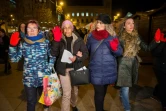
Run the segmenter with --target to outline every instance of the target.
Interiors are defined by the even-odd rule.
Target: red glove
[[[160,40],[160,41],[165,42],[166,42],[166,38],[164,38],[164,33],[161,33]]]
[[[116,38],[115,38],[111,41],[110,42],[110,46],[113,51],[116,51],[118,48],[119,40]]]
[[[160,40],[161,32],[159,28],[158,28],[156,32],[155,33],[155,37],[154,38],[156,42],[159,42]]]
[[[19,42],[20,38],[19,36],[19,32],[14,32],[11,36],[10,41],[10,45],[15,46],[17,46]]]
[[[57,26],[53,28],[52,31],[54,36],[54,40],[58,42],[61,40],[62,34],[60,27]]]

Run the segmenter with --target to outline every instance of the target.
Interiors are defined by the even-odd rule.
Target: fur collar
[[[132,57],[137,56],[138,53],[140,49],[140,45],[139,47],[140,43],[140,41],[139,36],[136,30],[135,30],[131,33],[129,33],[125,31],[123,31],[120,38],[123,42],[124,51],[123,56],[126,57]]]

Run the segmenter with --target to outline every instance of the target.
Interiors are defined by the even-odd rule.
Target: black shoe
[[[78,111],[77,107],[72,107],[72,111]]]

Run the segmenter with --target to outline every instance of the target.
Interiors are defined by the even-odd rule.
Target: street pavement
[[[4,68],[4,64],[0,64],[0,111],[26,111],[26,98],[22,82],[22,71],[18,71],[16,70],[17,66],[17,63],[11,63],[12,67],[11,74],[4,74],[3,72]],[[139,71],[139,80],[137,85],[130,89],[130,101],[132,109],[132,111],[161,111],[161,106],[160,102],[150,98],[152,94],[154,86],[155,86],[156,82],[156,78],[153,71],[152,66],[153,65],[141,65]],[[93,88],[91,84],[88,85],[80,86],[79,87],[78,104],[77,106],[79,110],[80,111],[95,111],[94,102],[94,92]],[[104,109],[108,111],[123,111],[123,107],[120,100],[119,95],[119,90],[109,85],[105,99]],[[60,111],[61,98],[55,102],[51,107],[51,111]],[[43,111],[42,106],[41,104],[37,103],[36,107],[36,111]]]

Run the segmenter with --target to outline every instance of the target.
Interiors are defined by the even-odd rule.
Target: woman
[[[166,85],[166,28],[163,28],[161,32],[160,29],[157,30],[155,35],[159,37],[157,38],[160,38],[160,42],[158,46],[154,49],[152,50],[152,54],[155,58],[154,59],[154,69],[153,67],[158,83],[155,88],[154,91],[154,96],[158,97],[161,102],[162,106],[162,111],[166,111],[166,87],[165,89]]]
[[[4,29],[0,29],[0,59],[2,59],[2,63],[5,63],[5,66],[4,73],[8,73],[11,68],[10,62],[8,60],[8,56],[9,42],[9,38],[6,34],[5,30]]]
[[[133,15],[130,13],[128,13],[123,22],[122,25],[121,29],[119,33],[119,38],[122,48],[123,46],[124,53],[123,51],[123,56],[119,57],[118,62],[118,76],[117,83],[116,85],[121,87],[120,89],[120,93],[122,101],[125,111],[130,111],[129,96],[129,87],[132,87],[132,85],[137,83],[138,77],[138,70],[139,62],[141,61],[137,54],[139,54],[138,53],[140,49],[144,49],[145,51],[149,51],[154,48],[157,44],[153,41],[152,42],[150,45],[151,46],[146,45],[140,37],[136,29],[135,30],[135,26],[133,18],[131,16]]]
[[[23,39],[25,36],[25,24],[23,23],[21,23],[18,28],[19,35],[21,39],[22,44],[24,41],[24,39]],[[23,71],[23,66],[24,62],[23,64],[24,61],[23,56],[19,61],[17,66],[17,70],[22,71]]]
[[[74,33],[73,32],[73,25],[71,21],[67,20],[65,20],[62,24],[63,35],[61,32],[61,31],[59,27],[56,27],[53,29],[54,39],[52,43],[53,46],[51,52],[52,56],[56,56],[57,59],[55,64],[55,68],[57,72],[58,75],[59,73],[60,80],[62,87],[63,94],[62,99],[61,111],[70,111],[70,103],[71,101],[72,109],[74,111],[78,111],[76,105],[78,93],[78,87],[76,86],[71,86],[71,84],[69,72],[70,71],[74,69],[75,70],[79,69],[80,67],[77,66],[77,64],[84,61],[88,56],[88,51],[81,37],[80,37]],[[64,51],[65,50],[66,50],[70,51],[73,55],[73,57],[71,58],[69,58],[72,63],[71,64],[67,63],[61,62],[62,55]]]
[[[51,73],[52,68],[54,64],[55,57],[52,57],[50,54],[50,48],[49,41],[45,39],[41,33],[39,33],[40,29],[40,27],[37,21],[33,20],[29,20],[26,26],[26,35],[24,38],[25,43],[24,41],[20,46],[19,43],[20,39],[19,32],[16,32],[12,34],[10,41],[9,54],[12,62],[18,62],[21,58],[23,55],[24,59],[24,63],[23,80],[24,88],[26,93],[27,101],[27,111],[35,111],[35,107],[37,100],[37,91],[40,97],[41,94],[43,89],[43,84],[42,82],[44,75],[50,75]],[[44,110],[47,111],[48,111],[48,106],[44,106]],[[48,56],[50,57],[48,63]]]
[[[90,54],[90,58],[89,67],[91,78],[91,82],[93,85],[95,92],[94,100],[95,102],[96,111],[104,111],[103,107],[104,105],[104,98],[107,90],[107,86],[110,84],[114,84],[117,78],[117,64],[116,57],[121,55],[122,53],[122,49],[117,38],[113,29],[111,25],[111,21],[108,15],[104,14],[100,14],[97,18],[96,22],[93,28],[94,30],[88,35],[87,42],[87,46]],[[95,48],[98,47],[97,49]],[[99,45],[100,43],[100,47]]]

